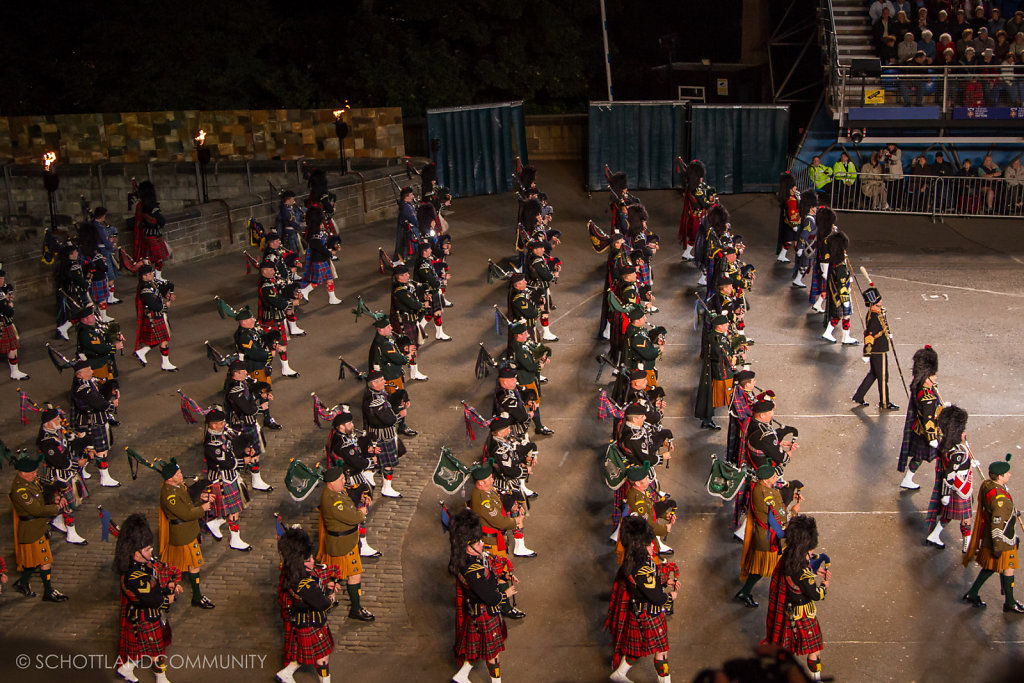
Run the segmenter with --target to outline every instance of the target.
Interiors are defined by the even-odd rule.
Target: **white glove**
[[[947,408],[951,406],[953,404],[950,402],[944,402],[943,406]]]
[[[941,497],[940,501],[943,506],[948,505],[950,502],[950,495],[946,495]]]
[[[803,249],[797,249],[796,254],[797,257],[801,257],[803,252]]]
[[[929,441],[929,446],[933,448],[938,448],[939,444],[939,442],[937,439],[933,439]]]
[[[870,363],[870,359],[869,356],[862,356],[862,361],[865,363]]]
[[[972,459],[971,463],[973,468],[974,467],[980,469],[980,462],[976,459]]]

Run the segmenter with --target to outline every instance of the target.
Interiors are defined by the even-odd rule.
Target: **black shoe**
[[[43,596],[41,601],[58,603],[69,600],[68,596],[55,589],[52,589]],[[1007,611],[1005,607],[1003,611]],[[1020,610],[1024,612],[1024,609]]]
[[[923,540],[923,545],[932,547],[939,550],[943,550],[946,547],[944,543],[936,543],[927,539]]]
[[[554,430],[551,429],[545,426],[542,426],[535,429],[535,433],[539,435],[549,436],[554,434]]]
[[[540,495],[536,492],[534,491],[530,491],[532,492],[527,496],[527,498],[531,499],[535,499]]]
[[[107,420],[107,422],[110,427],[116,427],[120,425],[120,421],[115,419],[111,418]]]
[[[263,426],[274,431],[283,429],[282,425],[276,422],[272,417],[264,418]]]
[[[861,399],[857,399],[856,397],[852,397],[852,401],[859,407],[867,407],[871,404],[865,400]]]
[[[526,617],[526,613],[522,611],[517,608],[511,608],[511,609],[502,613],[504,617],[511,619],[522,619]]]
[[[1011,604],[1004,604],[1003,609],[1003,613],[1013,613],[1024,614],[1024,606],[1019,602],[1015,601]]]
[[[36,597],[37,593],[33,591],[28,583],[21,583],[20,581],[14,583],[14,588],[20,593],[28,597]]]
[[[752,609],[758,607],[758,604],[753,598],[750,594],[746,594],[741,591],[736,594],[732,600],[743,604],[748,608]]]
[[[375,619],[374,615],[364,608],[360,608],[357,610],[350,610],[348,617],[366,622],[373,622]]]
[[[981,600],[980,596],[971,597],[969,593],[962,596],[962,601],[966,602],[970,604],[974,607],[979,609],[983,609],[987,607],[987,603]]]
[[[885,409],[892,410],[899,410],[900,406],[896,404],[890,402],[885,404]]]
[[[547,377],[543,377],[537,381],[540,384],[545,384],[549,382],[549,380]]]
[[[216,605],[205,596],[201,596],[200,600],[192,599],[191,605],[206,610],[214,609]]]
[[[711,420],[705,420],[701,422],[700,428],[704,429],[708,429],[713,431],[717,431],[721,430],[721,426],[718,425]]]
[[[404,436],[410,437],[414,437],[418,435],[417,431],[412,429],[407,426],[405,426],[398,431],[398,433]]]

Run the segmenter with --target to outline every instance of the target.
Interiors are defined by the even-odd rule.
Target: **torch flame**
[[[341,118],[345,110],[341,109],[339,110],[335,110],[334,109],[333,114],[336,120]]]
[[[55,162],[57,158],[56,153],[51,151],[44,154],[42,158],[43,163],[45,171],[50,171],[51,165]]]
[[[207,133],[203,130],[201,128],[198,134],[195,139],[199,145],[203,145]]]

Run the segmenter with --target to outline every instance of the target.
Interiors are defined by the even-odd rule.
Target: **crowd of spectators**
[[[970,158],[962,158],[957,168],[941,151],[935,152],[930,163],[924,152],[915,156],[906,164],[901,150],[896,143],[889,143],[884,148],[870,153],[870,157],[861,164],[859,171],[847,152],[843,151],[833,166],[825,166],[816,155],[807,169],[808,184],[837,209],[885,210],[929,213],[934,210],[942,213],[1024,215],[1024,168],[1019,155],[1003,170],[986,154],[976,168]]]
[[[938,103],[937,79],[928,77],[942,72],[941,67],[969,67],[951,70],[949,74],[947,100],[952,106],[1024,106],[1024,9],[1017,9],[1021,2],[977,0],[871,0],[868,4],[868,14],[872,23],[872,40],[883,67],[906,66],[920,67],[920,77],[900,79],[899,90],[903,104],[910,106],[922,106],[925,97],[934,94]],[[1008,19],[1004,16],[1004,8],[1013,10]]]

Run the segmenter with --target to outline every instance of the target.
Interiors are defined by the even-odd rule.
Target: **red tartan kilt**
[[[154,658],[165,654],[167,648],[171,642],[171,633],[170,626],[159,621],[153,622],[142,620],[135,624],[131,623],[122,615],[119,648],[119,659],[124,660],[138,660],[144,656]]]
[[[609,605],[608,614],[603,628],[610,632],[613,643],[618,643],[630,612],[630,600],[628,591],[622,581],[616,580],[613,585],[612,593]]]
[[[13,325],[3,325],[0,329],[0,354],[6,354],[15,351],[19,348],[19,342],[15,326]]]
[[[472,662],[482,659],[492,659],[505,649],[504,642],[507,636],[507,628],[499,613],[492,615],[487,613],[476,616],[464,613],[456,630],[456,641],[454,649],[456,659],[460,662]]]
[[[329,626],[325,624],[318,628],[305,627],[301,628],[292,627],[286,629],[284,658],[286,662],[296,661],[301,665],[314,665],[316,661],[330,655],[334,647],[334,641]]]
[[[627,605],[625,619],[620,632],[614,643],[615,652],[619,657],[624,656],[634,659],[646,657],[662,652],[667,652],[669,648],[666,618],[664,612],[657,614],[651,614],[643,613],[636,616]]]
[[[680,243],[691,246],[695,244],[701,218],[699,214],[692,213],[688,206],[685,207],[681,216],[679,231],[678,236]]]
[[[151,263],[155,267],[159,268],[163,261],[168,258],[170,254],[163,237],[143,236],[141,243],[141,251],[139,257],[148,257]]]
[[[796,655],[807,655],[823,650],[823,642],[817,618],[804,618],[797,620],[788,620],[783,632],[783,641],[780,646]]]
[[[226,518],[231,515],[240,513],[244,510],[244,506],[239,488],[240,483],[236,481],[235,483],[220,482],[219,486],[221,495],[211,497],[211,506],[208,515],[212,518]]]
[[[330,267],[330,261],[312,261],[312,251],[307,251],[304,273],[302,282],[304,286],[310,284],[320,284],[332,279],[332,275]]]
[[[109,287],[107,278],[105,276],[101,279],[93,281],[90,285],[90,297],[95,305],[106,301],[109,295]]]
[[[169,342],[170,338],[170,334],[165,321],[162,317],[152,320],[145,315],[140,322],[139,333],[139,343],[144,346],[158,346],[164,342]]]

